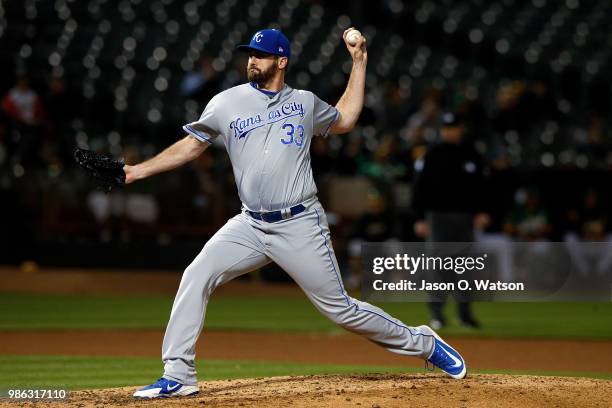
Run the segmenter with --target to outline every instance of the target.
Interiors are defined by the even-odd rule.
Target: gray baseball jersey
[[[290,207],[303,202],[315,196],[317,192],[312,173],[309,151],[312,135],[327,135],[332,124],[339,116],[338,111],[309,91],[297,90],[286,85],[272,97],[248,83],[227,90],[215,96],[207,105],[199,120],[184,126],[184,130],[203,142],[210,143],[216,138],[221,137],[231,160],[240,199],[247,209],[253,211],[274,211]]]
[[[165,364],[164,377],[185,384],[196,384],[195,345],[204,323],[204,317],[210,296],[217,286],[274,261],[291,276],[318,310],[334,322],[396,353],[427,358],[434,348],[434,336],[429,328],[408,326],[376,307],[353,298],[345,291],[333,247],[325,213],[317,198],[310,163],[309,149],[312,135],[326,135],[338,114],[337,110],[307,91],[295,90],[286,85],[278,94],[271,96],[246,84],[222,92],[210,101],[199,121],[184,126],[186,131],[203,142],[210,143],[220,136],[230,156],[240,197],[244,205],[243,211],[231,219],[212,237],[185,271],[175,299],[162,346],[162,358]],[[303,211],[276,223],[253,218],[247,210],[260,212],[284,210],[298,204],[303,204]]]

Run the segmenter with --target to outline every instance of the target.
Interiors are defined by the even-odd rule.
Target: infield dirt
[[[55,408],[72,407],[272,407],[310,408],[315,407],[354,407],[375,408],[432,406],[455,407],[608,407],[612,396],[612,381],[578,378],[494,375],[474,375],[460,381],[448,379],[439,373],[418,375],[365,375],[278,377],[241,380],[209,381],[200,383],[201,391],[197,396],[157,400],[136,400],[131,397],[134,387],[73,392],[69,401],[47,403],[28,403],[23,406],[33,407],[50,406]],[[0,403],[2,407],[13,407],[16,405]]]
[[[197,344],[198,367],[204,367],[207,359],[358,365],[390,365],[423,368],[423,360],[398,355],[376,346],[360,336],[348,333],[337,334],[319,333],[283,333],[236,331],[205,331]],[[461,338],[448,337],[448,341],[461,352],[472,369],[518,370],[540,370],[573,372],[612,373],[612,341],[511,339]],[[71,355],[94,356],[143,356],[159,357],[164,332],[159,330],[143,331],[128,330],[120,331],[101,330],[97,331],[42,331],[0,332],[0,355]]]

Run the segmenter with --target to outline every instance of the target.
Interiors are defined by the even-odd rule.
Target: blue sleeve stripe
[[[323,134],[323,136],[327,136],[329,132],[331,127],[338,119],[340,115],[340,113],[336,108],[336,114],[333,120],[331,121],[326,130]]]
[[[209,144],[213,144],[210,138],[202,132],[199,132],[194,129],[191,126],[187,125],[183,125],[183,130],[197,138],[199,140],[203,142],[205,142]]]

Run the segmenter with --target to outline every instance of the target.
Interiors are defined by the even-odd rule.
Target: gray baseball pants
[[[387,314],[382,309],[350,297],[344,288],[332,246],[329,229],[324,211],[318,200],[314,198],[305,203],[306,210],[292,218],[273,223],[256,220],[244,212],[232,218],[207,242],[203,249],[184,272],[173,306],[163,342],[162,357],[165,365],[164,377],[189,385],[196,385],[195,354],[195,344],[203,327],[205,313],[208,301],[215,288],[237,277],[274,261],[292,277],[316,308],[333,322],[352,332],[365,336],[369,340],[398,354],[427,358],[434,346],[433,336],[420,333],[418,328],[410,327]]]

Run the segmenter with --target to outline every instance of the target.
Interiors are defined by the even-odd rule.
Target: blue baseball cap
[[[281,31],[274,29],[264,29],[257,32],[253,35],[249,44],[247,45],[240,45],[235,48],[242,50],[254,50],[269,54],[290,58],[290,44],[288,39]]]

